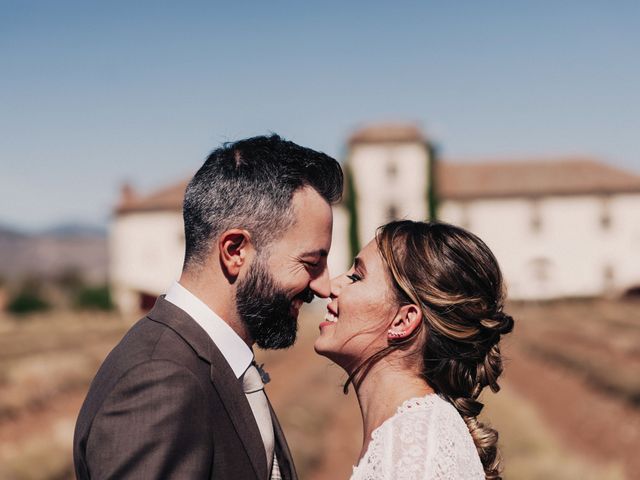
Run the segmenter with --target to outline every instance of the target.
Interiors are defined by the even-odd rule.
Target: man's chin
[[[270,350],[278,350],[287,349],[293,346],[297,338],[295,337],[284,340],[280,340],[276,341],[269,340],[265,342],[261,341],[256,342],[261,349]]]
[[[285,349],[294,345],[297,337],[298,326],[297,319],[293,316],[289,316],[286,327],[282,322],[274,322],[274,326],[280,325],[280,327],[270,331],[261,332],[264,334],[257,334],[254,338],[258,346],[263,349]]]

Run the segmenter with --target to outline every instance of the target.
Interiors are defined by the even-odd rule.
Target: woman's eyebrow
[[[368,272],[367,271],[367,270],[364,263],[360,257],[356,257],[354,260],[354,268],[363,272],[364,273]]]

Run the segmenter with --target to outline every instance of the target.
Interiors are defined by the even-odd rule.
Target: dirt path
[[[301,329],[299,341],[287,352],[257,352],[258,361],[265,362],[272,379],[267,392],[279,416],[294,456],[300,477],[307,480],[332,480],[349,477],[361,445],[361,419],[353,392],[345,397],[340,389],[346,377],[339,368],[313,352],[313,343],[317,334],[316,327],[307,325]],[[640,471],[640,456],[636,453],[640,440],[640,411],[590,387],[576,374],[528,355],[518,342],[505,348],[507,358],[505,383],[539,412],[542,420],[552,428],[554,435],[561,443],[595,461],[607,464],[617,461],[632,473]],[[78,387],[49,398],[45,404],[25,409],[13,417],[4,419],[0,424],[0,478],[4,478],[2,460],[19,452],[25,465],[14,468],[36,467],[41,476],[15,478],[69,479],[71,464],[71,444],[75,420],[87,389]],[[106,355],[108,341],[92,339],[91,345],[82,345],[96,358]],[[42,476],[48,468],[53,476]]]
[[[40,407],[35,409],[24,411],[15,417],[2,422],[0,432],[0,445],[7,443],[19,444],[27,440],[36,435],[42,435],[52,425],[60,420],[69,419],[75,420],[85,397],[86,391],[82,388],[56,396],[48,401],[45,407]]]

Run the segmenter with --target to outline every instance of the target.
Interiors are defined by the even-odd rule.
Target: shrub
[[[104,285],[105,286],[93,287],[82,287],[77,293],[74,304],[76,308],[80,309],[103,310],[107,311],[113,309],[113,304],[108,286]]]
[[[39,293],[23,290],[14,297],[8,304],[7,309],[11,313],[19,315],[23,315],[35,312],[47,310],[50,308],[50,304],[41,297]]]

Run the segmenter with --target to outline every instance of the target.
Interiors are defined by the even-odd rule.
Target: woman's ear
[[[387,335],[389,340],[395,340],[407,338],[422,324],[422,311],[417,305],[413,304],[403,305],[396,314]]]
[[[253,249],[250,235],[246,230],[240,229],[231,229],[222,233],[219,238],[218,245],[221,266],[226,277],[236,279],[242,268],[247,262],[250,253]]]

